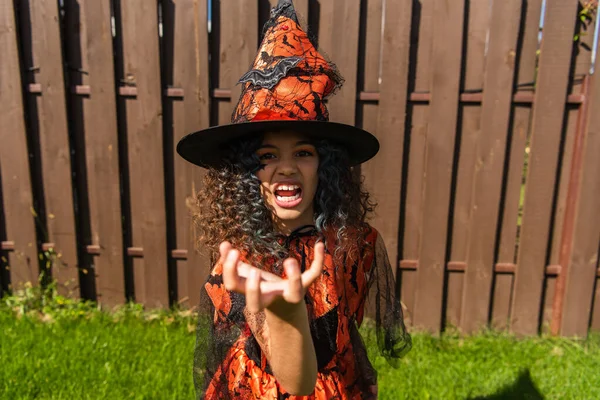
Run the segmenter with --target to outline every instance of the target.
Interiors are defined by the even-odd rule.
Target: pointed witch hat
[[[278,5],[271,10],[271,15],[264,28],[264,37],[252,68],[238,81],[243,85],[242,94],[234,111],[231,124],[212,127],[186,136],[177,144],[177,152],[187,161],[205,168],[222,165],[222,150],[230,141],[249,135],[267,132],[292,131],[316,138],[324,138],[345,146],[349,153],[351,165],[357,165],[373,157],[379,151],[379,141],[371,134],[354,126],[329,121],[329,115],[324,100],[342,85],[343,80],[332,63],[328,62],[316,49],[306,33],[300,28],[292,0],[279,0]]]

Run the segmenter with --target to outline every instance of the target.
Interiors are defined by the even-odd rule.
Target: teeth
[[[301,188],[297,185],[281,185],[277,188],[280,190],[286,191],[293,190],[297,190]]]
[[[281,202],[290,202],[298,200],[300,197],[300,195],[298,194],[294,196],[276,196],[277,200]],[[285,190],[284,188],[283,190]]]

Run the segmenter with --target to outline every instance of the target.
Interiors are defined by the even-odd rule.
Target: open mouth
[[[275,196],[275,200],[278,206],[285,208],[292,208],[298,205],[302,200],[302,189],[297,185],[279,185],[274,192]]]

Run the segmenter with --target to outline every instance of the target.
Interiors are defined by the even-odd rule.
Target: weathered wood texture
[[[33,204],[25,122],[21,76],[19,63],[20,59],[17,44],[17,28],[12,0],[1,0],[0,5],[0,54],[2,54],[2,63],[0,67],[0,102],[3,106],[0,115],[0,194],[0,242],[13,242],[13,249],[1,251],[0,272],[0,281],[2,288],[8,289],[11,281],[17,284],[27,282],[37,282],[39,272],[38,249],[34,223]]]
[[[136,300],[150,307],[164,307],[169,305],[167,281],[167,254],[165,188],[163,141],[162,96],[160,68],[158,24],[158,15],[156,4],[142,0],[128,0],[120,2],[122,31],[124,76],[118,78],[125,81],[127,86],[137,88],[137,96],[120,100],[125,101],[129,186],[132,240],[129,246],[143,249],[143,257],[134,258],[134,291]]]
[[[96,278],[96,296],[101,303],[110,307],[125,302],[125,285],[123,267],[123,236],[121,216],[119,167],[114,68],[106,68],[112,64],[113,54],[110,1],[80,0],[67,0],[65,4],[65,19],[68,42],[67,59],[70,66],[68,84],[71,108],[71,126],[78,143],[76,150],[82,164],[78,164],[79,205],[80,231],[80,244],[83,248],[82,258],[88,258],[81,266]],[[89,95],[78,94],[77,88],[89,87]],[[91,248],[96,250],[86,251]]]
[[[434,4],[433,21],[433,48],[430,68],[431,74],[431,92],[430,113],[436,117],[429,120],[425,150],[424,173],[425,177],[422,212],[422,238],[419,253],[419,261],[417,273],[417,289],[413,319],[414,325],[435,332],[442,328],[443,297],[447,251],[448,222],[454,154],[461,70],[461,61],[457,54],[461,54],[463,45],[464,1],[460,0],[449,5],[446,1],[436,0]]]
[[[419,259],[419,250],[422,238],[422,216],[425,150],[429,120],[429,104],[412,102],[408,104],[405,124],[408,130],[407,135],[406,168],[403,172],[406,178],[404,182],[405,189],[404,206],[401,212],[403,225],[400,229],[399,245],[402,249],[401,259],[412,261]],[[411,25],[409,72],[408,85],[409,92],[429,92],[430,86],[430,75],[429,66],[431,62],[433,39],[433,1],[419,2],[413,2]],[[401,281],[401,288],[402,298],[406,305],[411,324],[414,309],[417,287],[417,272],[413,270],[402,270]]]
[[[572,250],[570,254],[568,273],[566,277],[566,290],[565,299],[562,311],[563,315],[560,331],[563,335],[572,336],[585,336],[588,331],[592,309],[600,309],[600,302],[594,302],[594,288],[598,289],[598,279],[600,231],[600,156],[600,94],[600,81],[597,72],[589,83],[590,87],[586,94],[589,98],[585,117],[580,128],[583,136],[582,149],[583,156],[581,165],[579,193],[579,202],[576,206],[576,217],[574,221],[573,241]],[[600,58],[596,56],[596,66]]]
[[[28,118],[36,119],[29,124],[30,132],[35,148],[29,150],[40,156],[39,169],[35,175],[39,181],[34,181],[32,185],[44,188],[38,191],[38,208],[35,212],[40,227],[42,248],[46,254],[46,260],[44,268],[49,267],[58,284],[60,293],[79,296],[79,281],[75,216],[74,212],[69,133],[67,122],[67,114],[65,86],[59,13],[58,3],[50,0],[20,2],[21,34],[24,58],[24,67],[31,71],[25,75],[28,80],[25,84],[39,84],[40,93],[27,93]]]
[[[565,106],[571,62],[571,53],[577,9],[577,3],[569,3],[556,0],[549,0],[546,5],[544,25],[544,40],[542,41],[532,122],[531,146],[523,217],[511,316],[511,329],[519,334],[535,334],[538,330],[540,302],[543,291],[544,273],[553,201]]]
[[[328,100],[328,107],[330,114],[330,120],[351,125],[355,125],[355,118],[357,83],[358,51],[360,4],[360,0],[321,0],[319,8],[319,34],[318,41],[319,47],[336,65],[345,80],[344,84],[337,94]],[[340,35],[343,31],[344,40],[340,40]]]
[[[523,104],[512,104],[511,129],[507,144],[509,151],[505,166],[505,177],[502,216],[498,242],[497,263],[512,264],[516,262],[520,217],[522,211],[523,175],[531,121],[531,107]],[[542,5],[542,0],[531,0],[523,4],[521,16],[522,25],[519,41],[519,50],[516,55],[517,68],[515,82],[517,93],[531,93],[536,72],[539,24]],[[499,274],[495,276],[491,321],[491,325],[498,329],[504,329],[508,327],[514,277],[512,274]]]
[[[474,200],[474,183],[476,168],[478,142],[487,135],[482,128],[481,113],[482,109],[481,104],[461,104],[459,108],[459,120],[457,130],[457,136],[458,156],[455,160],[456,187],[452,192],[453,202],[453,208],[451,212],[451,248],[448,258],[453,262],[466,262],[468,250],[470,238],[470,223],[471,207]],[[467,28],[467,33],[464,39],[464,69],[461,81],[461,92],[481,93],[484,86],[487,36],[490,28],[490,7],[487,1],[466,1],[468,19],[465,23]],[[465,272],[449,272],[447,278],[447,293],[445,313],[447,323],[456,326],[460,325],[463,300],[463,289],[465,277]],[[469,268],[467,272],[467,278],[473,269]]]
[[[590,178],[590,171],[600,171],[599,165],[592,160],[591,152],[597,151],[597,142],[593,133],[595,122],[590,118],[597,118],[598,104],[594,105],[594,98],[598,98],[598,89],[593,86],[593,79],[589,74],[592,61],[591,54],[594,47],[595,21],[585,21],[578,20],[577,30],[583,32],[575,46],[575,57],[574,76],[570,83],[570,93],[577,93],[586,96],[587,101],[576,110],[571,110],[569,117],[576,120],[573,131],[567,131],[567,135],[574,137],[572,144],[566,141],[565,146],[572,146],[564,150],[565,155],[569,154],[570,158],[563,157],[562,164],[569,177],[564,189],[565,213],[561,221],[560,241],[558,246],[558,263],[564,267],[558,281],[560,295],[553,298],[553,309],[562,311],[562,317],[552,319],[554,331],[570,336],[585,336],[588,331],[593,302],[594,283],[597,272],[598,248],[600,225],[597,218],[599,202],[597,195],[598,178]]]
[[[381,148],[379,156],[367,163],[363,169],[372,194],[379,205],[373,223],[384,239],[394,271],[398,263],[398,243],[400,214],[401,174],[403,162],[402,154],[404,145],[406,100],[408,89],[407,85],[411,10],[411,1],[403,0],[395,2],[386,2],[383,12],[386,18],[381,42],[380,99],[375,133],[380,141]]]
[[[565,253],[571,253],[574,236],[575,215],[577,211],[577,207],[579,186],[581,182],[582,151],[585,141],[585,127],[589,103],[585,103],[582,107],[568,106],[565,115],[566,129],[563,141],[562,154],[558,192],[555,207],[549,264],[563,267],[556,279],[556,291],[551,299],[546,295],[545,304],[548,318],[542,322],[543,327],[550,327],[551,331],[558,332],[562,323],[562,311],[558,312],[559,308],[564,310],[564,295],[567,280],[572,281],[569,277],[573,277],[576,282],[581,273],[581,269],[577,269],[574,275],[570,269],[569,256]],[[574,46],[575,52],[574,56],[573,75],[569,82],[568,92],[584,95],[588,95],[589,82],[587,78],[591,64],[591,51],[593,43],[595,24],[584,23],[578,19],[576,29],[585,33],[580,38]],[[580,286],[578,293],[583,298],[590,298],[593,290],[593,282],[585,279]],[[587,312],[589,316],[589,306],[573,309],[570,315]],[[571,332],[582,332],[580,323],[578,328],[571,326]]]
[[[188,133],[209,127],[209,81],[207,71],[209,63],[208,56],[207,0],[196,1],[190,0],[178,0],[167,3],[164,9],[165,23],[164,43],[167,78],[166,86],[184,89],[183,98],[166,98],[166,107],[170,108],[172,119],[166,130],[172,130],[172,155],[177,142]],[[196,194],[201,189],[204,171],[178,157],[173,159],[174,199],[173,207],[176,238],[170,251],[177,250],[187,250],[187,259],[176,260],[177,294],[178,303],[193,307],[199,304],[200,290],[210,270],[210,258],[207,250],[199,248],[192,218]],[[193,38],[195,51],[189,51],[189,45],[185,42]]]
[[[216,88],[231,89],[231,99],[227,101],[220,101],[217,105],[218,115],[217,124],[226,124],[231,122],[231,117],[235,106],[241,94],[241,87],[238,83],[239,78],[250,68],[256,56],[256,52],[259,44],[258,31],[258,3],[253,1],[222,0],[212,2],[213,8],[213,16],[219,18],[212,23],[213,35],[212,33],[214,49],[213,56],[218,67],[218,77],[214,76]]]
[[[476,145],[471,206],[469,220],[469,242],[466,260],[467,266],[463,298],[460,327],[463,331],[474,332],[486,324],[488,320],[492,286],[498,216],[499,212],[507,135],[509,126],[510,112],[513,90],[514,71],[521,4],[521,0],[507,0],[493,3],[487,56],[486,60],[481,119],[481,132]]]
[[[357,91],[372,92],[379,92],[380,88],[381,46],[382,42],[383,0],[369,0],[362,3],[360,14],[359,56],[358,63]],[[377,126],[379,106],[378,102],[364,102],[358,104],[356,120],[357,125],[370,132],[377,134]],[[373,162],[367,162],[359,167],[355,167],[355,171],[362,174],[366,179],[371,196],[375,195],[373,186],[369,185],[378,174],[376,169],[372,168]],[[367,310],[368,316],[373,316],[376,309],[376,302],[372,295],[367,301]],[[370,222],[381,231],[381,226],[377,221],[377,217]],[[394,211],[399,212],[400,207],[396,207]],[[372,198],[371,200],[378,201]]]
[[[346,81],[342,89],[327,101],[332,120],[362,127],[376,135],[382,146],[377,157],[354,170],[364,175],[365,186],[379,206],[370,221],[383,235],[398,282],[408,324],[437,333],[452,325],[468,333],[487,326],[532,335],[559,319],[553,311],[565,277],[561,334],[584,336],[589,327],[600,329],[600,292],[597,272],[600,224],[598,220],[599,82],[589,76],[593,28],[576,43],[572,35],[583,27],[577,18],[577,2],[547,0],[541,49],[538,40],[542,1],[432,0],[296,0],[295,5],[303,25],[314,32],[321,51],[336,64]],[[276,0],[212,0],[212,19],[209,30],[207,0],[72,0],[0,1],[0,51],[0,96],[5,110],[0,116],[0,243],[1,261],[0,286],[5,289],[39,278],[38,253],[45,251],[56,260],[53,272],[65,292],[69,280],[73,293],[113,306],[131,297],[149,307],[196,306],[211,263],[208,251],[199,246],[193,222],[195,196],[202,189],[204,171],[183,161],[174,153],[178,140],[188,133],[217,124],[228,124],[241,90],[237,82],[255,59],[261,28]],[[572,174],[574,165],[581,165],[581,174]]]

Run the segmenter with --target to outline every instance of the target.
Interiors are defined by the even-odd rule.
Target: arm
[[[323,261],[324,247],[321,243],[315,246],[315,258],[310,268],[301,275],[297,260],[291,259],[285,260],[284,265],[287,277],[285,280],[240,261],[238,252],[227,243],[223,243],[220,248],[223,262],[223,281],[227,290],[245,294],[246,298],[246,306],[245,315],[254,335],[268,359],[276,379],[292,395],[308,395],[314,391],[317,374],[317,364],[315,351],[310,332],[307,311],[303,300],[307,289],[318,277],[321,273]],[[265,324],[256,323],[259,313],[264,310]]]
[[[281,313],[275,312],[268,309],[265,311],[266,317],[266,322],[270,332],[270,338],[266,354],[275,376],[284,388],[293,395],[310,395],[314,390],[317,377],[317,359],[309,327],[309,323],[306,306],[303,302],[298,305],[284,318]]]

